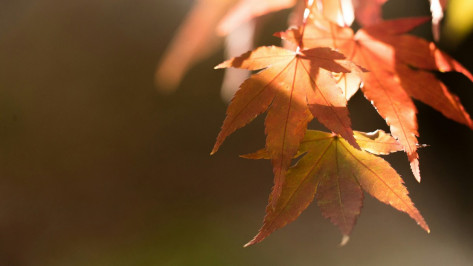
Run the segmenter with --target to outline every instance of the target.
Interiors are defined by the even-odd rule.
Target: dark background
[[[400,153],[389,157],[391,163],[405,179],[413,200],[431,227],[432,233],[428,235],[407,216],[366,196],[364,208],[347,246],[339,248],[340,235],[336,228],[323,218],[315,205],[309,207],[297,221],[278,231],[260,244],[249,248],[241,248],[254,235],[261,224],[272,181],[271,165],[267,162],[243,160],[236,155],[259,149],[264,144],[263,119],[259,119],[230,137],[219,152],[211,158],[209,153],[224,117],[226,105],[220,98],[219,90],[223,72],[211,69],[224,58],[221,50],[192,69],[174,94],[162,95],[153,84],[155,67],[179,24],[191,7],[192,1],[131,0],[18,0],[0,2],[0,265],[471,265],[473,258],[473,198],[472,194],[473,134],[468,128],[450,121],[428,107],[418,103],[419,112],[420,142],[432,145],[420,151],[423,182],[418,185],[410,172],[406,156]],[[357,94],[350,106],[354,129],[368,131],[386,127],[362,95]],[[428,1],[393,1],[385,6],[386,17],[428,14]],[[467,109],[473,113],[473,86],[464,76],[452,74],[444,76],[453,91],[461,97]],[[267,18],[267,29],[258,40],[258,44],[277,43],[270,33],[284,28],[286,11]],[[449,52],[469,69],[473,71],[472,36],[457,47],[449,48]],[[430,37],[428,24],[420,33]]]

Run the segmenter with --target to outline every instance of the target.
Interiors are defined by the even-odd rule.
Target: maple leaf
[[[360,68],[351,62],[346,60],[343,55],[329,48],[315,48],[296,52],[282,48],[272,46],[270,47],[261,47],[220,64],[216,68],[236,67],[251,70],[262,70],[245,81],[235,95],[227,110],[227,114],[211,154],[216,152],[227,136],[251,121],[258,115],[268,109],[265,122],[266,142],[266,147],[271,156],[275,183],[272,195],[275,202],[279,196],[286,171],[290,165],[293,156],[297,150],[306,130],[307,124],[314,116],[329,129],[345,137],[352,146],[358,147],[352,132],[345,96],[337,85],[331,73],[362,72]]]
[[[414,176],[420,182],[420,175],[417,150],[418,144],[418,127],[416,117],[417,111],[411,97],[419,100],[439,111],[449,118],[473,128],[473,122],[456,95],[452,94],[441,81],[436,78],[432,71],[455,71],[463,74],[473,81],[473,76],[459,63],[438,49],[435,44],[414,36],[404,34],[430,18],[407,18],[384,21],[359,30],[355,35],[349,27],[340,27],[326,20],[314,11],[304,29],[299,28],[276,34],[284,39],[297,43],[302,42],[305,47],[332,47],[342,52],[352,61],[370,71],[363,73],[363,85],[362,90],[366,98],[371,101],[381,116],[385,119],[391,130],[391,134],[402,144],[408,156]]]
[[[380,201],[406,213],[420,225],[425,231],[430,232],[429,227],[411,200],[401,178],[391,166],[383,159],[372,154],[385,154],[401,150],[402,146],[388,134],[381,131],[370,133],[355,132],[355,137],[363,150],[357,150],[337,135],[319,131],[308,130],[302,142],[298,152],[304,156],[288,170],[286,181],[282,188],[281,194],[274,208],[268,205],[262,228],[256,236],[244,246],[253,245],[261,241],[273,232],[293,221],[305,210],[315,197],[322,214],[338,227],[344,236],[349,235],[353,228],[361,210],[364,190]],[[267,159],[271,157],[266,149],[242,157],[254,159]]]

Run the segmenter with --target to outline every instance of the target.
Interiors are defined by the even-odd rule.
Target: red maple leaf
[[[408,156],[414,176],[420,182],[417,148],[418,127],[416,117],[416,109],[411,97],[415,98],[443,113],[447,117],[473,128],[473,122],[455,95],[450,92],[442,82],[435,77],[433,71],[445,72],[450,71],[460,72],[473,81],[473,76],[459,63],[438,49],[435,44],[415,36],[404,34],[430,18],[407,18],[385,21],[361,29],[355,35],[351,28],[338,26],[324,19],[320,14],[313,12],[309,20],[304,28],[292,29],[276,35],[296,43],[302,43],[306,47],[331,47],[344,53],[350,60],[366,68],[369,72],[363,73],[363,85],[362,90],[366,98],[371,101],[374,106],[390,127],[392,135],[400,142]]]

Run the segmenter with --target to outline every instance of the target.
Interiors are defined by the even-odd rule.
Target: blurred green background
[[[262,117],[228,139],[220,151],[210,158],[209,153],[224,117],[226,105],[220,98],[219,90],[223,72],[211,69],[224,58],[222,51],[194,67],[174,94],[161,95],[153,84],[154,70],[176,29],[191,7],[192,1],[134,0],[7,0],[0,3],[0,265],[337,265],[471,265],[473,261],[473,197],[472,193],[473,133],[465,127],[448,120],[438,113],[419,103],[420,142],[432,145],[420,151],[423,182],[417,185],[411,174],[405,154],[395,154],[388,159],[405,179],[412,198],[430,226],[432,233],[428,235],[407,216],[366,196],[364,208],[347,246],[339,248],[340,235],[336,228],[323,218],[315,205],[309,207],[297,221],[278,231],[260,244],[246,249],[241,246],[252,238],[261,224],[268,195],[272,185],[271,165],[267,162],[243,160],[236,155],[260,149],[264,142]],[[350,105],[354,129],[368,131],[386,127],[362,95],[357,94]],[[428,1],[411,1],[391,0],[385,7],[386,17],[428,14]],[[473,85],[460,75],[441,76],[462,99],[468,111],[473,112]],[[449,52],[469,69],[473,71],[473,39],[471,35],[456,47],[449,47]],[[257,40],[259,44],[277,43],[270,33],[284,28],[286,12],[280,12],[267,19],[266,29]],[[426,25],[418,33],[431,39],[430,26]],[[311,128],[322,128],[314,122]]]

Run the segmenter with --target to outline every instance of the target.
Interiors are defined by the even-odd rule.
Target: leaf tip
[[[341,241],[339,245],[339,247],[343,247],[344,246],[349,242],[350,238],[348,235],[343,235]]]
[[[362,150],[358,143],[356,141],[351,145],[354,145],[352,146],[358,150]]]
[[[421,183],[421,178],[420,173],[414,173],[415,178],[418,183]]]
[[[348,144],[351,144],[355,149],[359,150],[362,150],[358,143],[357,142],[353,134],[353,132],[350,136],[350,138],[346,140],[350,143]]]
[[[428,225],[423,218],[424,217],[421,217],[422,219],[421,223],[418,224],[423,228],[421,229],[424,229],[429,235],[431,231]]]
[[[221,133],[220,133],[210,153],[210,155],[214,155],[219,149],[223,142],[223,140],[220,136]]]
[[[429,227],[425,221],[422,222],[424,223],[419,224],[429,235],[431,232],[431,231]]]
[[[251,246],[259,242],[260,241],[256,241],[256,237],[254,238],[250,241],[242,246],[245,248]]]
[[[223,69],[232,67],[232,63],[234,62],[233,58],[232,58],[218,64],[219,65],[214,66],[214,69]]]
[[[226,67],[222,64],[224,63],[221,63],[219,64],[215,66],[214,67],[213,69],[217,70],[215,69],[221,69]]]
[[[421,179],[419,165],[419,161],[416,157],[416,159],[412,160],[410,164],[411,165],[411,169],[416,180],[419,184],[421,181]]]
[[[218,146],[214,146],[211,152],[210,151],[210,156],[214,155],[218,150]]]

